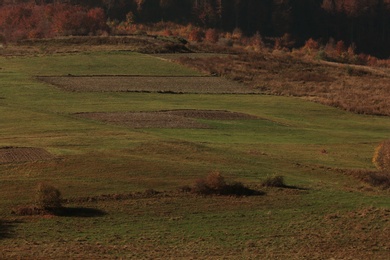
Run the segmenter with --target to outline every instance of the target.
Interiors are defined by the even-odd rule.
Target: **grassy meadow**
[[[389,256],[390,207],[389,192],[364,183],[349,173],[358,170],[375,170],[371,158],[378,143],[389,138],[390,118],[355,114],[298,98],[267,95],[219,94],[171,94],[124,92],[69,92],[37,80],[36,76],[100,75],[203,76],[199,71],[149,55],[122,51],[94,52],[0,57],[0,147],[31,147],[42,148],[54,155],[54,160],[0,163],[0,258],[13,259],[121,259],[179,259],[385,259]],[[99,112],[154,111],[175,109],[224,110],[258,116],[256,120],[198,120],[211,127],[206,129],[129,128],[74,116],[75,113]],[[255,189],[264,191],[266,195],[249,197],[203,196],[179,192],[180,187],[193,185],[196,180],[215,170],[220,171],[227,181],[238,181]],[[33,204],[38,182],[47,182],[57,187],[68,202],[64,206],[75,210],[70,216],[18,216],[10,214],[13,207]],[[261,181],[271,175],[283,175],[290,188],[267,188],[261,186]],[[140,196],[116,200],[114,194],[136,193]],[[148,196],[150,189],[161,193]]]

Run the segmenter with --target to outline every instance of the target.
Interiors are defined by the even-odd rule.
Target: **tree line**
[[[0,0],[0,7],[22,4],[48,5],[70,5],[89,9],[100,8],[103,12],[106,18],[112,21],[123,21],[131,17],[133,23],[146,23],[150,24],[163,21],[181,24],[191,24],[205,28],[213,28],[225,31],[231,31],[238,27],[247,35],[252,35],[257,32],[266,37],[280,37],[285,34],[291,35],[297,45],[302,45],[307,39],[312,38],[326,42],[331,38],[344,41],[347,45],[354,44],[358,47],[357,51],[363,52],[386,58],[390,57],[390,4],[390,0],[82,0]]]

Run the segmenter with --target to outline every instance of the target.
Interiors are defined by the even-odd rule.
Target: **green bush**
[[[36,203],[38,207],[47,210],[56,210],[60,208],[62,208],[62,204],[61,195],[60,191],[56,188],[55,187],[45,183],[39,183],[36,192]]]

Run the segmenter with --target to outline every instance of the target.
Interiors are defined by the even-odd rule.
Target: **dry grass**
[[[126,126],[132,128],[196,128],[200,129],[211,128],[206,124],[202,124],[194,119],[223,120],[246,120],[250,119],[252,120],[257,119],[257,117],[246,114],[234,112],[213,110],[173,110],[169,111],[141,112],[125,112],[103,113],[82,113],[74,114],[79,117],[102,121],[107,123]]]
[[[378,146],[375,151],[374,156],[372,160],[375,165],[378,169],[382,171],[386,171],[390,172],[390,140],[386,140],[381,143]]]
[[[248,87],[241,84],[217,77],[193,77],[155,76],[67,76],[63,77],[38,77],[38,79],[56,86],[67,91],[84,92],[145,92],[168,93],[210,93],[215,94],[238,93],[245,94],[257,92]]]
[[[32,39],[20,41],[13,45],[8,45],[4,48],[0,49],[0,54],[5,55],[24,55],[42,53],[60,53],[77,52],[92,51],[123,50],[134,51],[144,53],[158,53],[187,52],[189,51],[185,45],[179,38],[171,37],[162,37],[143,35],[129,35],[127,36],[78,36],[80,37],[74,36],[43,39]]]
[[[302,97],[317,102],[361,114],[390,115],[390,73],[390,69],[331,63],[325,62],[305,60],[283,52],[275,52],[271,53],[250,53],[239,55],[233,55],[225,57],[183,58],[179,60],[180,63],[194,67],[204,72],[221,76],[246,84],[252,88],[265,94]]]
[[[300,205],[301,196],[286,196],[286,194],[272,194],[272,196],[234,198],[221,196],[211,196],[203,197],[182,194],[175,196],[167,196],[159,198],[147,198],[84,204],[84,206],[98,206],[109,213],[98,218],[78,218],[74,222],[70,222],[71,218],[65,218],[45,216],[28,220],[31,225],[46,225],[56,232],[56,236],[47,238],[44,233],[38,231],[33,235],[42,234],[42,237],[27,237],[32,231],[26,230],[19,235],[20,239],[15,239],[10,242],[4,240],[0,247],[0,259],[45,259],[49,258],[66,259],[109,259],[117,257],[127,259],[169,259],[173,258],[192,259],[259,259],[388,259],[389,237],[389,209],[365,207],[355,209],[313,214],[313,205],[307,206],[307,214],[290,213],[290,209],[278,213],[291,214],[291,220],[287,222],[280,222],[275,213],[275,205]],[[94,229],[108,223],[116,224],[117,228],[105,229],[95,238]],[[71,240],[62,234],[64,228],[79,235]],[[16,228],[21,224],[10,222],[1,225],[1,228],[12,225]],[[112,213],[118,211],[127,216],[125,220]],[[194,223],[198,224],[198,231],[191,228]],[[186,234],[182,232],[185,228],[189,229]],[[237,222],[231,220],[234,215]]]

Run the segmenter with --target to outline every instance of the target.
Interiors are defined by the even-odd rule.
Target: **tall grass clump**
[[[379,170],[387,172],[390,172],[390,140],[385,140],[379,144],[375,150],[375,152],[372,160],[374,164]]]
[[[372,161],[379,171],[380,172],[370,172],[363,176],[362,180],[369,184],[373,186],[380,187],[384,189],[390,189],[390,140],[385,140],[376,147],[374,155]]]

